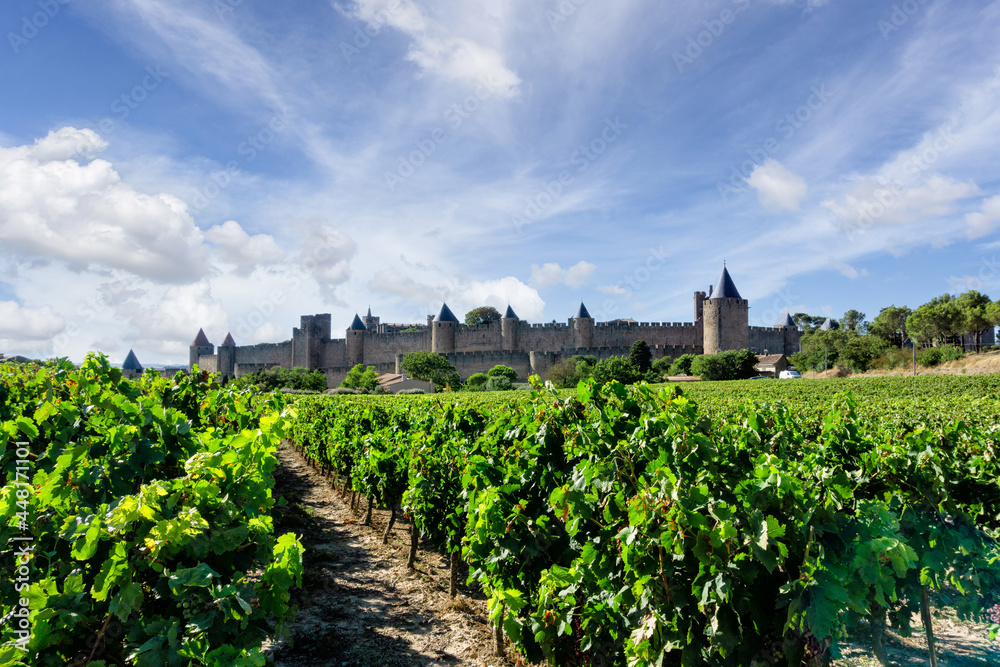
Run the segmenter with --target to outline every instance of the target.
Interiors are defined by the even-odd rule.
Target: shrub
[[[330,395],[357,395],[363,393],[356,389],[345,387],[338,387],[336,388],[328,389],[323,393]]]
[[[316,391],[321,392],[327,389],[327,381],[325,375],[318,369],[310,371],[302,367],[296,367],[290,370],[278,367],[266,368],[243,377],[241,380],[254,385],[265,391],[272,391],[284,388]]]
[[[575,388],[581,380],[592,376],[594,368],[597,363],[596,357],[589,355],[576,355],[555,365],[549,373],[546,379],[551,382],[558,388]]]
[[[518,379],[518,373],[512,368],[505,365],[496,365],[488,371],[487,376],[491,378],[496,377],[505,377],[511,381],[512,383]]]
[[[418,388],[411,388],[409,389],[402,390],[396,394],[399,395],[409,395],[426,394],[425,390]]]
[[[667,373],[671,376],[691,375],[691,369],[693,361],[698,358],[697,355],[691,354],[686,354],[673,361]]]
[[[944,362],[960,360],[964,358],[965,354],[962,348],[954,346],[944,346],[940,348],[941,352],[941,361]]]
[[[504,376],[495,376],[489,378],[485,385],[485,391],[509,391],[514,389],[513,384],[510,379]]]
[[[438,391],[448,388],[453,391],[459,390],[462,384],[461,379],[455,367],[442,356],[435,353],[424,351],[419,351],[404,355],[402,363],[403,370],[413,378],[419,380],[433,382]]]
[[[467,391],[481,391],[485,390],[485,387],[489,378],[484,373],[475,373],[467,379],[464,385],[464,389]]]
[[[940,348],[934,347],[923,349],[917,352],[917,359],[918,363],[926,367],[936,367],[942,362],[942,353]]]
[[[871,362],[870,367],[875,369],[888,370],[907,367],[912,364],[912,349],[907,349],[891,348],[886,350],[878,357]]]

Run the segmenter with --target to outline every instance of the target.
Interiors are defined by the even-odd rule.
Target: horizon
[[[725,261],[750,309],[750,325],[770,327],[786,312],[835,318],[854,308],[872,319],[887,305],[918,306],[942,294],[977,290],[1000,297],[1000,164],[1000,1],[714,0],[695,7],[635,0],[616,3],[482,0],[456,7],[438,0],[307,0],[292,7],[186,0],[13,0],[0,9],[0,83],[10,99],[0,110],[0,353],[37,358],[67,357],[76,362],[98,348],[117,361],[133,349],[146,366],[184,366],[190,342],[200,327],[216,342],[232,331],[239,345],[284,341],[303,314],[331,313],[335,333],[368,308],[387,321],[422,323],[446,301],[456,313],[510,304],[525,322],[565,321],[583,301],[597,321],[690,322],[692,293],[714,284]]]

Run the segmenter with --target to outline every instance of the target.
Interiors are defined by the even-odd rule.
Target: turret
[[[585,305],[581,302],[580,306],[575,316],[569,320],[570,325],[573,331],[574,341],[574,346],[579,349],[593,347],[593,342],[595,327],[595,321],[589,313]]]
[[[373,317],[370,305],[366,314],[362,319],[364,325],[369,332],[376,333],[378,332],[380,323],[380,317]]]
[[[506,311],[501,320],[502,342],[502,349],[505,351],[513,351],[517,349],[518,339],[517,335],[519,324],[519,318],[508,304]]]
[[[140,378],[144,370],[139,362],[133,350],[131,348],[122,366],[123,376],[128,379],[135,379]]]
[[[454,353],[456,348],[455,342],[457,329],[459,325],[459,321],[445,303],[431,324],[431,342],[432,352],[440,354],[447,354]]]
[[[749,349],[749,302],[741,297],[725,265],[722,274],[710,297],[703,301],[703,346],[705,354],[715,354],[719,352],[731,350]]]
[[[352,323],[347,330],[346,335],[347,357],[348,365],[352,367],[364,363],[364,339],[368,329],[357,313]]]
[[[224,379],[230,379],[235,377],[236,344],[231,334],[232,333],[228,333],[222,344],[218,345],[218,371]]]
[[[203,329],[199,329],[199,332],[189,348],[189,371],[193,369],[193,366],[199,363],[199,357],[203,355],[208,356],[214,354],[215,346],[210,343]]]

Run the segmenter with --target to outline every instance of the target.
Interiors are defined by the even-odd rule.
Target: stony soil
[[[487,623],[485,598],[461,586],[468,572],[462,572],[458,596],[452,599],[447,592],[450,580],[448,558],[437,552],[420,549],[414,571],[406,568],[411,524],[400,516],[391,532],[388,545],[382,544],[382,535],[388,522],[389,511],[375,510],[371,526],[360,525],[366,508],[359,502],[355,511],[317,470],[310,467],[293,447],[285,446],[278,452],[282,463],[276,474],[276,494],[288,503],[275,518],[278,533],[293,531],[300,535],[305,548],[303,590],[295,592],[291,602],[300,608],[291,629],[291,641],[281,641],[270,648],[277,667],[333,666],[369,667],[466,665],[499,667],[515,664],[493,655],[491,631]]]
[[[309,466],[293,447],[283,446],[278,453],[282,462],[276,474],[276,495],[287,502],[275,518],[278,534],[292,530],[301,536],[306,549],[303,589],[294,592],[292,602],[300,608],[291,628],[289,641],[283,639],[270,647],[276,667],[349,667],[437,666],[508,667],[524,663],[495,656],[482,594],[460,585],[458,597],[449,597],[449,562],[443,554],[421,548],[414,571],[406,568],[411,526],[405,518],[398,518],[386,546],[381,542],[390,512],[376,509],[370,526],[360,525],[366,508],[361,501],[352,512],[349,496],[345,499],[319,471]],[[952,614],[935,610],[934,626],[940,667],[1000,666],[1000,642],[989,642],[985,626],[959,622]],[[886,637],[890,660],[896,666],[927,665],[926,641],[918,619],[914,619],[914,637],[903,638],[891,630]],[[844,645],[844,658],[835,662],[835,667],[877,667],[863,635]],[[458,578],[464,584],[467,571]]]

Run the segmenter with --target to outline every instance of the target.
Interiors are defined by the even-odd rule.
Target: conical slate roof
[[[574,317],[575,319],[588,318],[592,318],[589,312],[583,302],[581,302],[579,309]]]
[[[198,333],[191,345],[198,347],[203,346],[207,346],[211,345],[203,329],[199,329]]]
[[[775,325],[778,327],[790,327],[794,328],[796,326],[792,316],[787,312],[784,317]]]
[[[503,317],[505,319],[517,319],[517,316],[510,305],[508,305],[505,313]]]
[[[830,331],[833,327],[833,323],[831,319],[827,318],[820,327],[821,330],[826,331]]]
[[[729,298],[742,299],[725,265],[715,290],[711,298],[716,299]]]
[[[236,343],[231,334],[232,333],[227,333],[227,335],[223,342],[221,346],[235,347]]]
[[[459,322],[459,321],[447,305],[445,302],[442,307],[439,313],[436,317],[434,321],[437,322]]]
[[[366,331],[367,328],[357,313],[354,319],[348,330],[351,331]]]
[[[133,350],[130,350],[122,366],[122,370],[132,370],[142,372],[143,368],[139,362]]]
[[[371,307],[369,305],[367,313],[367,317],[372,317]]]

